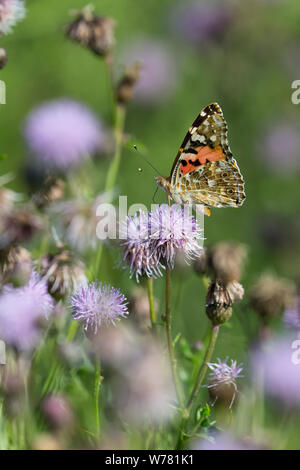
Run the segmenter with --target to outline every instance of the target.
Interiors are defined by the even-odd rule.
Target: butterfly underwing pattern
[[[227,125],[220,107],[217,103],[212,103],[204,108],[197,117],[189,129],[178,152],[172,167],[170,176],[166,178],[157,176],[156,181],[177,204],[191,204],[195,206],[202,206],[205,213],[209,216],[211,207],[240,207],[245,200],[244,181],[236,162],[229,147],[227,136]]]

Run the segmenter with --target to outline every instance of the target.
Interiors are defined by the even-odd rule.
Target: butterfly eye
[[[228,194],[232,194],[233,192],[233,190],[232,189],[228,189],[227,192]]]
[[[225,178],[228,176],[228,173],[224,172],[222,176]]]

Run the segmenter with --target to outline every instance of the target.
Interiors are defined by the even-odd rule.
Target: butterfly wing
[[[236,162],[232,155],[227,138],[227,125],[220,107],[217,103],[212,103],[203,109],[193,123],[185,137],[175,160],[171,171],[170,182],[174,190],[184,195],[184,202],[188,201],[212,207],[220,207],[227,206],[236,207],[241,205],[245,198],[243,179]]]

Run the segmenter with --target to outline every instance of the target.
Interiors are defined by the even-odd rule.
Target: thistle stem
[[[208,368],[207,364],[211,359],[215,346],[219,331],[219,326],[212,326],[210,334],[210,337],[208,345],[203,361],[199,370],[195,385],[193,389],[190,397],[187,403],[185,411],[189,414],[193,404],[194,400],[198,393],[206,374],[207,368]]]
[[[165,320],[166,328],[167,340],[169,356],[172,374],[175,387],[176,394],[181,408],[183,407],[183,400],[181,396],[181,390],[180,383],[177,371],[177,363],[175,355],[174,347],[172,339],[171,322],[171,271],[167,266],[166,270],[165,297],[165,302],[166,316]]]
[[[121,105],[117,104],[116,106],[114,136],[115,134],[115,152],[108,171],[105,186],[105,192],[108,192],[108,202],[110,202],[112,198],[112,191],[115,185],[116,180],[118,173],[120,165],[123,139],[123,135],[125,120],[125,107]],[[100,243],[98,249],[96,259],[96,265],[95,276],[97,276],[100,266],[103,249],[103,243]]]
[[[154,331],[156,330],[156,314],[154,306],[153,284],[153,278],[149,277],[151,278],[147,278],[147,288],[149,304],[150,318],[153,332]]]
[[[206,374],[208,366],[208,362],[210,362],[215,346],[219,331],[219,325],[212,325],[210,333],[209,341],[206,352],[199,370],[194,387],[191,393],[190,397],[182,414],[182,422],[180,428],[180,433],[176,447],[176,449],[182,449],[185,441],[185,430],[187,422],[189,418],[194,401],[198,393]]]

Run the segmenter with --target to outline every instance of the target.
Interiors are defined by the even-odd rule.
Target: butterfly
[[[157,183],[177,204],[190,204],[198,208],[199,204],[206,215],[210,215],[210,207],[240,207],[246,198],[244,190],[244,181],[238,166],[231,152],[227,138],[227,125],[220,106],[216,103],[212,103],[204,108],[197,117],[189,129],[178,152],[172,167],[170,176],[166,178],[161,176],[155,178]]]

